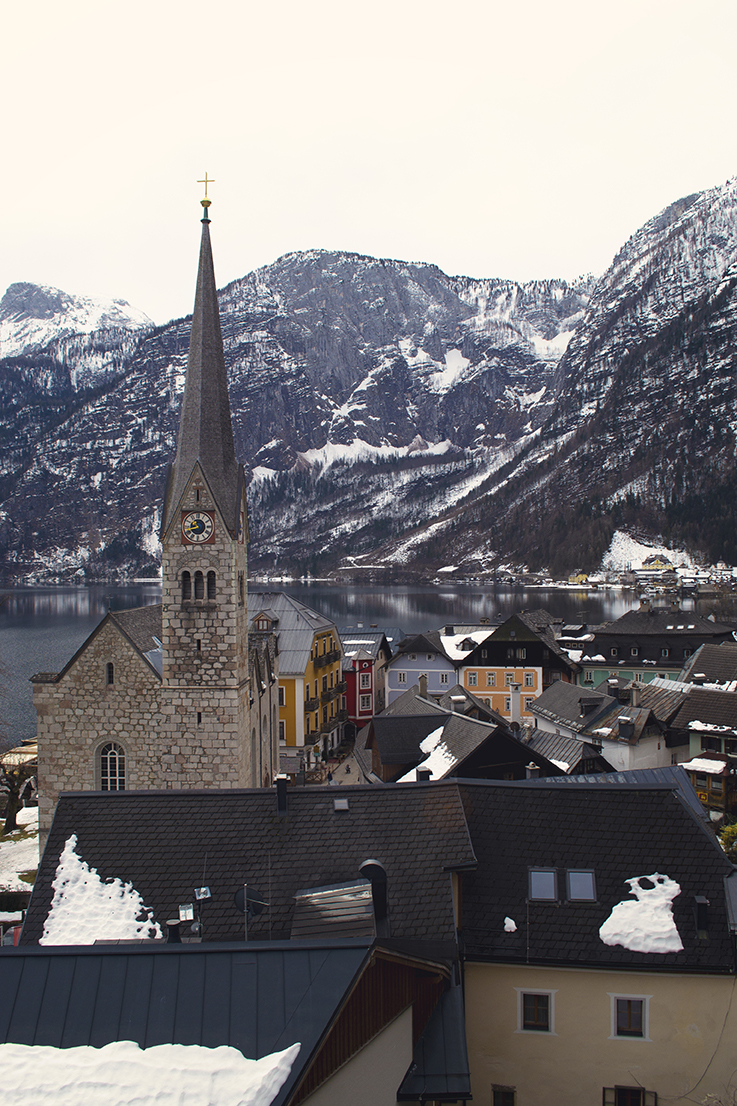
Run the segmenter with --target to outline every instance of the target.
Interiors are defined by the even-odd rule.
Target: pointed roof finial
[[[214,179],[209,179],[206,171],[204,179],[197,182],[205,184],[205,197],[201,200],[201,204],[204,210],[203,222],[210,222],[208,215],[208,210],[212,202],[207,195],[207,190],[208,184],[214,183]]]

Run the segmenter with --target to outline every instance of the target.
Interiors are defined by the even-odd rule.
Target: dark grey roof
[[[648,707],[659,721],[667,723],[671,722],[683,704],[686,695],[690,693],[690,688],[685,688],[680,682],[656,679],[646,684],[638,686],[639,704],[644,707]]]
[[[244,883],[262,894],[270,908],[249,921],[249,938],[283,940],[290,935],[297,890],[358,880],[360,865],[370,857],[382,863],[388,875],[388,910],[392,942],[437,941],[443,949],[454,950],[454,905],[448,869],[458,870],[462,884],[462,925],[465,953],[470,958],[689,971],[730,971],[734,954],[722,880],[734,870],[701,818],[686,801],[680,782],[636,784],[606,777],[591,782],[563,776],[543,781],[448,780],[435,783],[340,788],[349,810],[334,810],[335,788],[290,788],[288,815],[278,817],[274,791],[68,793],[61,795],[22,933],[23,945],[37,942],[50,904],[57,859],[71,832],[78,835],[77,853],[104,877],[129,879],[157,919],[164,919],[203,882],[213,891],[203,913],[205,941],[242,937],[242,918],[233,905],[233,891]],[[672,911],[684,948],[679,953],[642,953],[602,943],[598,930],[618,902],[629,899],[627,880],[660,871],[680,884]],[[527,902],[529,867],[557,868],[563,881],[566,868],[594,870],[598,898],[593,902],[570,902],[562,891],[558,903]],[[699,940],[695,927],[694,897],[699,894],[709,899],[708,941]],[[504,932],[504,917],[515,919],[517,933]]]
[[[561,766],[565,765],[565,772],[572,772],[583,759],[602,758],[599,749],[587,742],[580,739],[543,730],[535,729],[526,741],[529,748],[555,763]]]
[[[413,1062],[399,1089],[397,1096],[398,1101],[444,1101],[455,1102],[471,1098],[470,1075],[465,1028],[465,1016],[462,989],[459,984],[444,992],[414,1050]]]
[[[567,775],[542,779],[534,779],[519,781],[519,785],[534,786],[552,783],[561,783],[576,787],[597,785],[610,787],[614,784],[629,786],[635,784],[647,786],[656,785],[664,785],[676,788],[693,813],[708,830],[710,836],[714,837],[714,831],[707,812],[700,801],[687,773],[680,765],[670,765],[657,768],[649,768],[633,769],[622,772],[610,772],[603,774],[589,774]]]
[[[298,890],[358,880],[360,864],[372,857],[387,870],[389,919],[392,937],[454,940],[451,888],[446,868],[474,860],[457,791],[406,786],[404,803],[378,798],[393,789],[366,785],[347,788],[297,787],[288,789],[288,814],[278,816],[275,789],[216,791],[79,792],[61,794],[42,860],[23,934],[24,943],[37,943],[53,897],[51,885],[60,855],[69,836],[77,834],[77,854],[99,872],[100,877],[130,879],[157,921],[165,922],[181,903],[191,901],[194,886],[209,885],[213,897],[203,908],[204,935],[207,941],[238,940],[243,932],[243,918],[232,902],[235,891],[245,883],[271,905],[248,923],[252,940],[289,939]],[[348,799],[348,810],[335,810],[334,799]]]
[[[554,682],[538,697],[530,705],[531,712],[555,723],[561,723],[577,732],[584,730],[592,721],[617,704],[617,700],[611,696],[590,691],[577,685],[558,680]],[[582,713],[582,702],[591,704],[594,709],[587,713]]]
[[[443,645],[441,631],[433,630],[420,634],[409,636],[404,639],[394,647],[394,655],[404,655],[410,653],[433,653],[441,656],[452,663],[452,661]]]
[[[714,622],[692,611],[664,608],[629,610],[614,621],[596,628],[596,636],[606,637],[619,635],[634,636],[656,635],[664,637],[703,635],[709,638],[730,634],[735,628],[735,624]]]
[[[477,868],[463,874],[463,927],[465,954],[470,959],[512,960],[660,970],[730,971],[734,964],[723,883],[733,866],[673,785],[643,787],[612,782],[574,784],[568,775],[542,781],[502,784],[463,782],[461,791],[475,852],[480,861]],[[634,901],[626,880],[658,872],[678,882],[680,892],[673,902],[673,917],[684,948],[681,952],[645,953],[603,943],[598,930],[620,901]],[[528,872],[530,867],[556,868],[560,895],[557,902],[528,901]],[[566,869],[594,870],[597,899],[591,902],[568,902],[564,883]],[[709,898],[708,941],[699,940],[695,925],[694,896]],[[517,932],[504,932],[505,917],[515,920]]]
[[[445,714],[445,710],[432,700],[421,697],[419,693],[419,685],[415,684],[410,687],[385,708],[378,717],[409,715],[413,716],[423,714]]]
[[[469,714],[473,711],[477,711],[477,718],[486,721],[493,721],[495,725],[507,726],[505,720],[480,698],[461,685],[457,684],[452,687],[441,697],[439,704],[443,709],[462,714]]]
[[[733,692],[714,690],[693,686],[671,723],[674,729],[687,730],[690,722],[699,722],[728,727],[733,729],[737,728],[737,694]]]
[[[431,714],[396,716],[379,715],[374,718],[372,724],[374,741],[382,763],[386,765],[401,765],[420,762],[425,757],[420,748],[421,742],[440,726],[444,725],[448,717],[448,712],[442,712],[440,716]]]
[[[729,642],[723,642],[719,644],[706,643],[700,646],[684,666],[680,678],[687,682],[693,680],[698,674],[702,674],[708,683],[730,684],[737,680],[737,643]]]
[[[242,468],[236,460],[218,304],[209,232],[209,219],[202,220],[202,236],[185,387],[181,408],[176,457],[170,470],[162,520],[162,533],[169,529],[195,465],[199,463],[210,490],[227,527],[234,536],[238,527],[239,493],[242,487]]]

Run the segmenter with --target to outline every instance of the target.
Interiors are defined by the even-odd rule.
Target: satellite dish
[[[258,916],[268,904],[261,897],[260,893],[255,889],[248,886],[247,891],[247,915],[249,918]],[[244,912],[244,887],[240,886],[235,892],[233,901],[236,908],[242,913]]]

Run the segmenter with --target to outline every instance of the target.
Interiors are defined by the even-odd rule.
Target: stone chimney
[[[418,683],[419,685],[419,693],[420,697],[425,699],[427,698],[428,684],[428,679],[427,674],[422,673],[419,677]]]

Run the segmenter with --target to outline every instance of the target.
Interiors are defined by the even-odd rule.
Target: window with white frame
[[[535,682],[534,673],[530,672],[526,672],[524,675],[524,685],[527,687],[535,687]]]
[[[527,696],[524,699],[524,707],[525,711],[530,711],[531,708],[535,701],[535,697]]]
[[[619,1039],[623,1038],[649,1041],[649,1001],[652,996],[648,995],[642,995],[609,993],[611,1005],[611,1028],[610,1039]]]
[[[507,713],[511,712],[511,698],[507,697],[504,701],[504,712]]]
[[[370,711],[372,704],[370,695],[360,695],[360,711],[365,712]]]
[[[486,683],[487,687],[496,687],[496,672],[486,672]]]
[[[122,746],[113,741],[102,746],[99,753],[99,763],[100,789],[104,791],[120,791],[126,789],[125,751]]]
[[[406,684],[407,680],[407,673],[401,671],[397,673],[397,682],[401,685]]]
[[[285,721],[281,720],[279,722],[279,742],[286,742],[286,725]]]
[[[514,676],[514,672],[505,672],[505,686],[510,686],[515,683]]]
[[[467,684],[469,687],[473,687],[477,686],[477,672],[468,672],[467,677]]]
[[[370,688],[371,684],[371,673],[360,673],[360,688]]]
[[[439,680],[440,685],[449,685],[449,675],[446,671],[442,673],[440,673]]]
[[[554,997],[557,992],[553,990],[538,991],[516,988],[517,996],[517,1032],[549,1033],[554,1035]]]
[[[433,654],[428,653],[427,655],[426,653],[426,660],[431,662],[435,660],[435,655]]]
[[[281,707],[285,706],[285,689],[283,685],[279,685],[278,690],[278,705]]]
[[[584,683],[594,683],[594,674],[592,669],[584,669]]]

